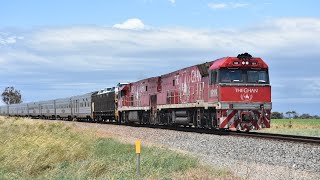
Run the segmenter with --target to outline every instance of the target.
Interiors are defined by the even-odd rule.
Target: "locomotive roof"
[[[143,82],[151,80],[155,78],[159,78],[163,77],[163,78],[174,75],[182,71],[193,67],[198,66],[199,70],[200,71],[205,71],[203,68],[204,66],[210,70],[218,69],[223,68],[262,68],[267,70],[268,66],[261,58],[257,57],[253,57],[249,54],[250,58],[244,54],[240,54],[242,55],[238,55],[238,57],[225,57],[215,60],[195,65],[187,67],[171,72],[162,75],[151,77],[130,83],[136,83]],[[122,90],[128,87],[126,85],[119,89]],[[236,64],[235,66],[234,62],[238,62],[237,66]],[[252,65],[251,63],[256,63],[256,65]],[[205,75],[204,76],[206,76],[209,74],[204,73]],[[244,64],[247,62],[249,64]],[[200,72],[202,74],[204,72]],[[241,63],[246,62],[243,64]]]
[[[267,69],[268,67],[268,66],[262,59],[258,57],[254,57],[249,59],[240,59],[236,57],[223,57],[225,58],[221,58],[214,61],[213,62],[209,69],[211,70],[223,68],[249,68],[247,67],[260,68]],[[255,65],[250,65],[252,62],[257,64]],[[248,64],[241,64],[244,62],[248,62]],[[236,62],[237,62],[237,64],[233,63]]]

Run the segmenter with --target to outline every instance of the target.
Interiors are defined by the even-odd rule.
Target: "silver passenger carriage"
[[[32,103],[28,103],[28,113],[30,117],[36,117],[40,118],[41,116],[40,110],[40,106],[39,102],[30,102]]]
[[[2,105],[4,106],[0,106],[0,114],[3,115],[8,115],[8,106],[6,105]]]
[[[19,104],[11,104],[13,105],[9,105],[9,116],[18,116],[19,114],[18,115],[18,110]]]
[[[66,119],[71,120],[72,116],[71,115],[71,98],[60,98],[62,99],[57,99],[55,100],[56,110],[56,115],[57,119]]]
[[[28,104],[26,103],[22,103],[24,104],[18,104],[16,105],[17,111],[18,116],[24,117],[28,117],[29,116],[28,109]]]
[[[75,96],[71,97],[71,102],[72,106],[71,110],[73,118],[80,119],[92,120],[92,116],[91,101],[91,97],[93,93],[92,91],[92,93],[88,93],[83,95]]]
[[[54,119],[56,115],[55,102],[55,100],[49,100],[47,101],[43,101],[39,102],[40,110],[40,115],[42,118],[49,119]]]

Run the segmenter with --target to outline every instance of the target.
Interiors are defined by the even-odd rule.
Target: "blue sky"
[[[0,11],[0,90],[11,85],[21,90],[25,102],[64,97],[96,90],[106,87],[113,86],[118,82],[135,81],[139,79],[162,74],[188,66],[226,56],[235,56],[240,53],[247,52],[262,58],[269,64],[272,89],[273,110],[285,112],[289,110],[295,110],[299,113],[319,114],[320,98],[320,24],[319,1],[306,0],[302,1],[276,0],[261,1],[253,0],[233,1],[195,0],[120,0],[114,1],[92,0],[46,1],[34,0],[24,1],[13,0],[1,2]]]

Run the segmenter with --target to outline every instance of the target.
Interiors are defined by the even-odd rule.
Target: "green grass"
[[[271,122],[271,128],[262,130],[264,132],[274,133],[287,134],[297,135],[312,136],[320,136],[320,119],[272,119]]]
[[[50,123],[14,118],[0,118],[0,142],[1,146],[0,153],[0,179],[104,179],[137,179],[136,174],[136,157],[134,145],[121,143],[113,139],[98,137],[94,131],[80,131],[71,126],[66,126],[61,123]],[[185,179],[191,177],[198,179],[219,178],[234,178],[229,171],[222,169],[212,169],[199,164],[198,159],[162,148],[148,147],[142,147],[141,158],[141,171],[142,179]]]

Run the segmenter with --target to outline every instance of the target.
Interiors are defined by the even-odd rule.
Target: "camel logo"
[[[259,93],[259,89],[255,88],[243,88],[239,87],[241,88],[235,88],[235,92],[237,93],[241,93],[240,96],[241,100],[244,101],[251,101],[253,98],[253,94],[255,94]]]
[[[246,94],[241,94],[240,97],[242,101],[251,101],[253,97],[253,95],[252,94],[244,93]]]

